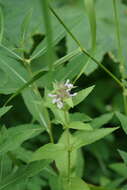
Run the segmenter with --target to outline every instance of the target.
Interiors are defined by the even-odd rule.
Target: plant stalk
[[[126,116],[127,114],[127,101],[126,88],[123,82],[124,80],[124,73],[125,69],[124,64],[124,59],[122,53],[121,37],[120,36],[120,24],[118,16],[117,7],[117,5],[116,0],[113,0],[113,2],[114,15],[116,30],[116,34],[118,49],[118,54],[119,64],[120,62],[119,68],[121,76],[121,80],[123,85],[122,90],[123,88],[123,94],[122,92],[123,98],[124,109]]]
[[[67,135],[67,145],[68,149],[67,154],[67,160],[68,174],[67,176],[68,186],[70,185],[71,169],[71,158],[70,143],[70,134],[68,126],[68,123],[67,112],[68,111],[64,110],[64,114],[66,125],[65,123],[65,127],[64,125]]]
[[[68,185],[70,185],[71,169],[71,157],[70,144],[70,136],[69,129],[67,129],[67,136],[68,150]]]
[[[79,41],[75,36],[70,30],[67,26],[57,14],[51,6],[49,6],[50,9],[53,14],[63,26],[68,33],[78,46],[85,55],[86,55],[98,65],[113,79],[119,86],[123,88],[123,83],[112,73],[102,64],[91,55],[90,54],[85,48],[83,48]]]

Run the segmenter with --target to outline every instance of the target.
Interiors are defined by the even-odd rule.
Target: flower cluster
[[[71,83],[70,82],[69,78],[65,83],[63,83],[57,84],[57,88],[55,89],[55,93],[53,94],[48,94],[49,97],[53,98],[52,103],[58,105],[56,106],[60,109],[62,109],[64,105],[64,100],[66,99],[77,95],[77,93],[71,93],[71,91],[74,87],[75,86]]]

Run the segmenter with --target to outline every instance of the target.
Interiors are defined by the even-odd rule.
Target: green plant
[[[0,1],[0,76],[1,82],[0,87],[1,101],[0,116],[1,120],[0,141],[0,189],[11,190],[39,190],[43,189],[62,190],[66,189],[71,190],[125,190],[127,177],[126,172],[127,153],[122,150],[126,142],[119,144],[119,139],[116,141],[117,133],[121,131],[118,126],[121,125],[124,132],[127,133],[126,122],[127,121],[126,78],[126,15],[127,7],[122,2],[114,0],[101,1],[99,0],[83,0],[75,1],[55,0],[51,1],[45,0],[24,0],[19,2],[15,0],[10,1],[8,0],[4,2]],[[121,156],[124,162],[118,162]],[[117,129],[116,136],[112,134]],[[125,137],[119,137],[121,142]],[[116,28],[116,38],[115,40],[115,26]],[[118,155],[116,149],[120,149]],[[116,46],[116,40],[117,39],[118,49]],[[119,25],[121,20],[123,26]],[[16,112],[13,110],[17,106]],[[11,107],[7,105],[11,103]]]

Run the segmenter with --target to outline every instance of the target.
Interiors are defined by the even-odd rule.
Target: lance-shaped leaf
[[[74,140],[72,145],[72,149],[76,149],[86,145],[91,144],[97,141],[98,140],[99,140],[108,135],[117,129],[119,128],[102,128],[104,129],[99,129],[88,131],[80,131],[75,133],[74,136]]]
[[[118,118],[125,133],[127,134],[127,116],[124,115],[118,112],[116,112],[116,115]]]
[[[79,121],[74,121],[76,122],[72,122],[67,126],[72,129],[83,130],[89,130],[87,131],[92,130],[92,128],[90,124],[81,122]]]
[[[63,144],[54,144],[51,143],[47,144],[41,147],[33,153],[33,155],[31,159],[30,157],[30,162],[33,161],[45,159],[49,159],[54,160],[58,157],[57,156],[59,157],[65,148]]]
[[[92,118],[91,118],[87,115],[83,113],[75,112],[76,113],[71,113],[69,114],[71,122],[72,121],[77,121],[88,122],[92,120]]]
[[[77,177],[73,177],[72,179],[71,177],[70,184],[67,183],[67,182],[62,186],[64,186],[64,190],[66,189],[71,190],[90,190],[89,186],[85,183],[86,182],[81,179],[82,178]]]
[[[120,175],[127,178],[127,166],[123,163],[114,163],[110,165],[110,168]]]
[[[23,142],[29,139],[38,134],[44,130],[43,128],[37,125],[25,124],[27,125],[22,125],[17,127],[13,127],[7,130],[2,130],[1,133],[0,148],[0,152],[1,154],[5,154],[6,152],[14,150],[20,146]]]
[[[118,151],[120,155],[124,161],[127,166],[127,152],[119,150]]]
[[[75,97],[73,97],[73,102],[74,106],[78,105],[80,103],[90,94],[94,87],[95,86],[90,86],[92,87],[89,87],[83,90],[79,91]]]
[[[0,109],[0,117],[1,117],[13,107],[11,106],[5,106],[1,108]]]
[[[43,160],[39,161],[31,163],[28,165],[20,167],[17,171],[12,174],[9,175],[4,178],[0,184],[0,190],[5,190],[10,187],[13,188],[14,188],[16,184],[18,184],[24,180],[28,178],[32,177],[36,175],[44,169],[50,164],[51,160]]]
[[[105,124],[109,122],[107,121],[110,121],[112,119],[113,115],[113,113],[108,113],[103,115],[102,115],[99,117],[93,119],[91,123],[91,125],[94,129],[97,128],[95,129],[99,128]]]

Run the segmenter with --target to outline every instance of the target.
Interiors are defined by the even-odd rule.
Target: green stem
[[[49,134],[50,142],[54,144],[54,140],[52,130],[52,126],[50,124],[49,129]]]
[[[71,157],[70,144],[70,136],[69,129],[67,129],[67,137],[68,151],[68,184],[70,185],[71,169]]]
[[[113,0],[114,17],[115,20],[116,30],[117,43],[118,47],[118,55],[120,64],[119,68],[121,76],[122,81],[123,81],[124,81],[124,73],[125,69],[124,65],[124,61],[122,53],[121,37],[120,36],[120,27],[118,15],[117,10],[117,5],[116,0]],[[127,100],[126,93],[126,89],[123,82],[122,83],[123,85],[123,100],[125,113],[127,116]]]
[[[84,54],[88,56],[92,60],[104,70],[113,80],[115,80],[118,85],[123,88],[123,85],[121,81],[113,74],[102,64],[91,55],[90,54],[85,48],[83,48],[79,41],[75,36],[65,24],[62,20],[57,14],[51,6],[49,7],[51,11],[53,14],[63,26],[68,33],[79,47]]]
[[[67,178],[68,182],[68,187],[70,184],[71,170],[71,158],[70,143],[70,134],[68,126],[68,122],[67,111],[66,110],[64,111],[65,121],[66,123],[64,127],[66,131],[67,135],[67,148],[68,146],[67,158],[68,162],[67,160],[68,164],[67,162],[68,170],[68,174]]]
[[[48,7],[48,0],[41,0],[42,4],[42,10],[44,21],[45,28],[47,40],[47,48],[48,50],[47,55],[47,59],[49,66],[50,71],[52,71],[52,67],[55,55],[54,57],[54,51],[52,45],[53,38],[52,35],[52,28],[51,24],[50,13]]]

